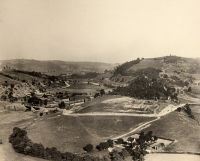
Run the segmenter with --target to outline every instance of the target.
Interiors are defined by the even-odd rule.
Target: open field
[[[83,105],[80,111],[78,111],[78,113],[82,113],[99,112],[110,112],[125,113],[129,113],[148,114],[159,113],[166,105],[167,107],[167,103],[163,102],[159,102],[143,100],[140,100],[128,97],[120,96],[107,95],[99,98],[97,98]]]
[[[144,130],[147,131],[151,130],[153,131],[155,135],[166,138],[172,139],[177,141],[169,147],[168,150],[171,151],[175,151],[194,152],[199,152],[200,144],[200,126],[197,121],[192,119],[188,117],[186,113],[181,112],[177,112],[175,111],[163,117],[159,120],[155,122],[149,127]]]
[[[149,121],[155,118],[130,117],[132,116],[76,116],[78,117],[70,116],[57,116],[55,117],[49,117],[45,119],[41,120],[37,122],[28,127],[28,134],[31,139],[35,142],[41,143],[45,146],[51,147],[53,146],[57,147],[61,151],[82,152],[82,147],[89,143],[96,145],[101,141],[103,141],[106,139],[114,137],[130,131],[136,127],[140,124]]]

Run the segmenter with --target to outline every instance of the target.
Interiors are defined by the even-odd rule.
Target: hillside
[[[199,78],[200,70],[200,60],[198,59],[186,58],[174,56],[164,56],[166,57],[150,58],[146,58],[138,59],[127,62],[124,63],[116,67],[113,73],[114,73],[111,79],[114,82],[118,82],[122,84],[130,83],[132,80],[138,76],[142,75],[150,77],[158,77],[158,75],[167,79],[172,84],[178,86],[185,86],[184,82],[187,81],[187,82],[191,82],[196,79]]]
[[[198,122],[195,120],[188,117],[186,113],[180,112],[175,111],[175,112],[165,116],[156,122],[146,129],[144,130],[146,131],[153,130],[157,136],[161,136],[165,138],[169,138],[175,140],[177,141],[169,147],[168,150],[171,151],[199,152],[200,140],[199,135],[200,131],[200,127]],[[192,107],[192,111],[199,116],[200,115],[194,112]]]
[[[180,72],[193,74],[200,73],[200,60],[198,59],[187,58],[175,56],[164,56],[166,57],[151,58],[147,58],[137,59],[132,61],[126,62],[125,63],[120,65],[119,67],[123,68],[123,73],[115,73],[118,74],[127,75],[134,74],[136,71],[148,68],[153,68],[161,70],[163,70],[167,73],[180,73]]]
[[[92,72],[96,72],[101,73],[105,71],[103,70],[108,70],[113,69],[114,65],[112,64],[97,62],[71,62],[55,60],[43,61],[36,60],[22,59],[15,59],[11,60],[0,60],[0,69],[6,68],[10,68],[19,70],[30,71],[40,72],[53,75],[63,74],[72,73]]]

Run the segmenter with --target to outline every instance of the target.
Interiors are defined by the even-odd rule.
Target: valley
[[[96,70],[83,71],[79,68],[72,66],[67,73],[65,68],[60,69],[59,65],[55,62],[48,63],[48,68],[57,69],[61,72],[53,75],[53,72],[40,71],[43,66],[37,68],[32,65],[32,62],[24,60],[3,62],[0,73],[0,129],[0,140],[3,142],[0,145],[0,160],[5,161],[12,161],[16,160],[25,161],[42,161],[46,157],[31,157],[31,155],[24,155],[15,152],[8,140],[15,126],[25,130],[29,139],[34,143],[40,144],[46,148],[55,147],[59,153],[69,152],[84,158],[86,156],[105,158],[106,156],[106,161],[113,161],[111,156],[116,150],[119,154],[124,149],[128,151],[130,155],[128,159],[137,160],[138,155],[148,161],[154,161],[153,156],[158,159],[162,155],[169,156],[169,161],[177,153],[183,153],[183,155],[199,153],[200,143],[200,127],[199,123],[200,119],[200,90],[198,82],[200,73],[198,61],[193,59],[170,56],[157,58],[137,59],[111,68],[103,64]],[[110,139],[114,142],[114,146],[99,150],[95,147],[99,144],[105,142]],[[89,144],[93,145],[93,151],[88,153],[82,148]],[[197,161],[199,155],[185,157],[194,158],[192,161]],[[178,157],[180,161],[182,156]],[[28,68],[29,64],[32,68]]]

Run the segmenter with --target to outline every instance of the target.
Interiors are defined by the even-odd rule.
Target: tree
[[[123,150],[119,153],[120,155],[120,157],[121,155],[123,159],[124,159],[129,156],[130,156],[129,152],[125,149],[121,149]]]
[[[84,148],[83,146],[83,150],[87,152],[91,152],[93,149],[93,145],[91,144],[87,144]]]
[[[64,109],[66,106],[64,101],[61,101],[58,106],[60,107],[58,108]]]
[[[118,144],[123,144],[124,142],[125,141],[121,138],[118,138],[116,142]]]
[[[107,142],[109,145],[109,147],[113,147],[114,143],[113,144],[113,140],[109,139],[108,138]]]
[[[110,159],[113,161],[119,161],[123,160],[123,156],[121,156],[119,152],[115,150],[114,151],[110,153]]]
[[[46,98],[44,101],[44,105],[46,106],[48,102]]]
[[[101,96],[105,95],[105,90],[103,89],[100,90],[100,94]]]
[[[100,93],[95,93],[94,98],[96,98],[100,96]]]
[[[107,142],[101,142],[100,144],[96,146],[96,149],[100,150],[98,151],[104,150],[109,148],[109,143]]]
[[[192,90],[192,88],[190,87],[188,87],[188,92],[191,92]]]

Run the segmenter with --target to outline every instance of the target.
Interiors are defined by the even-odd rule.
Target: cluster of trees
[[[7,74],[0,72],[0,76],[1,75],[8,78],[13,79],[17,79]]]
[[[114,147],[114,143],[117,144],[123,145],[125,147],[120,151],[118,151],[114,149],[113,151],[109,153],[111,161],[121,161],[125,159],[126,157],[131,156],[133,160],[134,161],[144,161],[144,157],[147,153],[146,148],[147,150],[148,144],[150,144],[158,139],[155,135],[154,136],[152,131],[149,131],[145,133],[143,131],[139,134],[139,138],[137,139],[130,137],[125,141],[121,138],[120,138],[115,141],[114,141],[110,139],[105,142],[103,142],[99,143],[96,147],[96,149],[100,151],[105,150],[111,147]],[[93,149],[93,147],[90,143],[83,148],[86,152],[91,152]]]
[[[16,96],[15,98],[13,95],[13,92],[15,88],[15,84],[8,84],[7,80],[6,82],[5,80],[4,85],[5,87],[9,87],[7,89],[1,97],[1,100],[6,101],[6,100],[12,102],[14,102],[18,100]]]
[[[153,141],[153,142],[157,140],[157,137],[153,135],[153,133],[154,132],[150,131],[146,133],[145,133],[142,131],[139,136],[139,138],[135,140],[134,138],[130,137],[128,139],[129,142],[126,142],[122,140],[124,139],[120,139],[120,143],[127,145],[125,146],[125,150],[127,151],[134,161],[143,161],[144,159],[144,157],[147,153],[146,148],[147,150],[148,144],[148,143]]]
[[[12,71],[16,72],[29,75],[37,77],[42,77],[42,73],[41,72],[29,71],[25,71],[13,69],[15,70]]]
[[[108,149],[109,147],[113,147],[113,142],[112,141],[108,142],[110,141],[105,141],[107,142],[102,142],[97,145],[96,148],[96,149],[100,151]]]
[[[109,139],[105,142],[100,142],[96,147],[96,149],[100,151],[108,149],[109,147],[113,147],[114,143],[113,140]],[[92,144],[87,144],[84,148],[83,146],[83,150],[87,152],[90,152],[94,150],[94,148]]]
[[[113,150],[113,151],[109,153],[109,157],[110,155],[109,159],[112,161],[121,161],[125,159],[126,157],[130,156],[130,154],[126,149],[122,149],[122,151]],[[96,148],[96,149],[100,151],[105,150],[106,150],[110,147],[113,147],[114,145],[114,144],[113,140],[110,139],[105,142],[102,142],[97,145]],[[93,151],[93,145],[89,144],[87,145],[84,147],[83,146],[83,150],[87,151],[85,152],[89,152]]]
[[[139,69],[133,72],[132,75],[133,76],[135,77],[140,76],[145,76],[149,78],[158,78],[161,71],[160,69],[152,68],[145,68],[143,69]]]
[[[30,106],[34,106],[43,105],[43,101],[39,98],[36,96],[34,92],[32,92],[31,95],[30,99],[29,97],[27,101]]]
[[[121,75],[127,75],[127,70],[134,65],[139,63],[141,61],[138,57],[136,60],[130,61],[122,64],[116,67],[113,74],[116,75],[120,74]]]
[[[195,119],[195,116],[194,116],[192,111],[189,105],[190,104],[186,104],[184,107],[180,107],[176,110],[179,112],[184,111],[190,118]]]
[[[14,68],[13,72],[20,73],[28,75],[35,77],[42,78],[44,79],[43,83],[49,86],[55,86],[61,84],[61,85],[65,85],[65,83],[62,76],[57,76],[49,75],[39,72],[32,71],[28,71],[16,70]],[[33,79],[31,83],[33,85],[41,86],[40,85],[40,81],[38,84],[37,81]],[[26,82],[26,80],[21,80],[22,82]],[[56,83],[54,82],[59,81]]]
[[[129,156],[130,156],[130,153],[125,149],[121,149],[123,150],[119,152],[115,150],[111,152],[110,153],[110,159],[113,161],[121,161],[125,159]]]
[[[110,157],[110,158],[105,157],[105,156],[102,158],[96,157],[89,155],[79,156],[79,155],[68,152],[63,153],[59,151],[54,147],[50,148],[46,147],[46,148],[41,144],[34,143],[28,138],[26,130],[18,128],[19,127],[15,127],[13,128],[13,132],[9,137],[9,141],[12,145],[12,146],[17,153],[21,153],[23,154],[50,160],[55,161],[110,161],[108,160],[115,161],[120,161],[125,159],[126,157],[131,156],[134,161],[142,161],[144,160],[144,156],[146,153],[146,142],[151,141],[155,141],[156,137],[152,135],[152,132],[150,131],[146,133],[142,132],[140,133],[140,137],[135,141],[136,147],[133,143],[129,143],[129,144],[122,139],[118,139],[116,143],[119,144],[126,144],[125,148],[122,149],[122,151],[118,151],[114,150],[113,151],[109,153]],[[96,148],[100,150],[108,149],[109,147],[113,147],[114,143],[113,140],[110,140],[110,139],[105,142],[100,143]],[[91,152],[93,149],[93,145],[89,144],[82,148],[87,152]],[[132,139],[128,139],[132,141],[134,140]]]
[[[177,99],[177,95],[175,92],[175,88],[168,87],[164,80],[160,78],[150,78],[146,76],[142,75],[141,75],[137,77],[126,87],[118,87],[115,91],[114,89],[114,94],[119,94],[133,97],[141,99],[161,99],[166,99],[169,97],[171,97],[173,99]]]
[[[18,128],[19,127],[14,127],[13,129],[13,133],[11,135],[10,134],[9,141],[12,145],[12,146],[17,153],[21,153],[26,155],[30,155],[31,156],[45,159],[55,161],[109,161],[105,159],[107,158],[100,159],[102,158],[90,156],[89,155],[79,156],[79,155],[68,152],[65,152],[63,153],[59,151],[54,147],[50,148],[46,147],[46,148],[41,144],[34,143],[28,138],[26,130]]]

